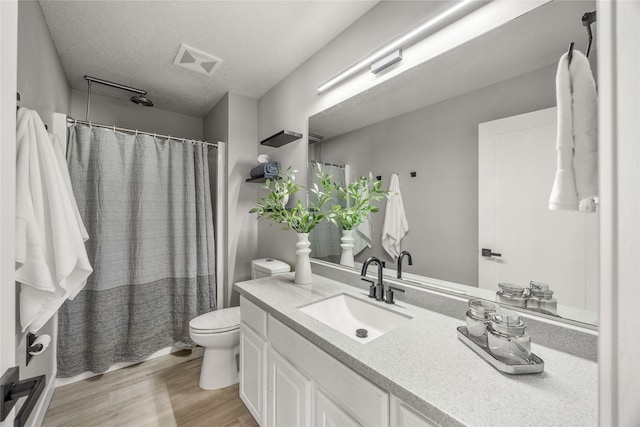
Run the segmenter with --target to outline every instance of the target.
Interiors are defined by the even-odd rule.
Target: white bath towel
[[[353,254],[356,255],[363,251],[366,248],[371,248],[373,244],[372,239],[372,228],[370,219],[370,215],[367,215],[360,224],[355,227],[353,234],[354,241]]]
[[[588,60],[581,52],[574,50],[571,65],[568,60],[568,53],[564,54],[560,60],[556,77],[556,88],[558,117],[556,146],[557,152],[557,170],[549,202],[549,209],[554,210],[579,210],[587,212],[595,211],[595,199],[598,195],[597,132],[597,97],[595,85]]]
[[[74,297],[86,283],[86,279],[92,271],[84,245],[87,234],[80,218],[73,194],[64,157],[51,141],[38,114],[25,108],[18,110],[17,125],[16,206],[16,280],[22,284],[20,294],[20,318],[23,331],[37,332],[58,309],[65,299]]]
[[[385,212],[385,217],[382,230],[382,245],[386,252],[394,259],[398,257],[401,251],[401,240],[407,233],[409,229],[406,217],[399,185],[399,178],[397,174],[393,174],[391,177],[390,187],[389,188],[390,196],[387,200]]]

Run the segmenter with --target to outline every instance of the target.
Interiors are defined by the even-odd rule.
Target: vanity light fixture
[[[402,60],[402,48],[400,48],[395,51],[381,59],[375,62],[370,65],[370,69],[371,73],[376,74],[380,72]]]
[[[336,75],[318,86],[317,91],[321,93],[335,86],[369,66],[417,40],[424,35],[426,31],[463,8],[475,0],[460,0],[452,6],[433,17],[420,24],[392,41],[358,62]],[[392,63],[398,62],[401,58]]]

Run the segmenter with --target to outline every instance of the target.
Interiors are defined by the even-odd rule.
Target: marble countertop
[[[402,294],[398,294],[396,306],[373,302],[394,311],[412,316],[410,321],[366,344],[359,343],[300,311],[298,307],[342,293],[358,296],[369,302],[364,291],[315,274],[313,284],[302,286],[293,283],[293,272],[235,284],[235,288],[245,297],[337,359],[372,382],[406,402],[432,420],[444,426],[597,426],[597,363],[536,344],[533,336],[532,351],[546,362],[544,373],[531,375],[512,375],[502,374],[482,359],[457,338],[456,327],[465,325],[462,321],[402,302]]]

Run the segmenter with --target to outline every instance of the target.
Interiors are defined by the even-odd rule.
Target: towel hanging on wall
[[[86,283],[87,277],[93,272],[84,245],[88,237],[76,205],[64,156],[57,145],[52,142],[38,113],[21,107],[17,115],[16,181],[16,280],[22,284],[20,292],[20,318],[23,331],[36,332],[49,320],[67,298],[72,299]]]
[[[568,52],[562,56],[559,63],[556,79],[556,88],[558,117],[556,146],[557,152],[557,169],[549,203],[549,210],[578,210],[586,212],[594,212],[598,193],[598,173],[597,154],[598,150],[597,133],[597,97],[595,84],[588,60],[581,52],[573,49],[573,58],[569,64]]]
[[[409,229],[406,217],[401,192],[400,194],[399,178],[397,174],[393,174],[391,177],[389,190],[390,196],[387,200],[385,212],[385,217],[382,232],[382,245],[385,251],[395,260],[400,254],[401,250],[401,241],[407,233]]]

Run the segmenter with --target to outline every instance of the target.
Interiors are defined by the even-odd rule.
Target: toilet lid
[[[240,307],[231,307],[210,312],[203,314],[192,319],[189,323],[190,328],[195,331],[213,331],[222,332],[239,328],[240,320]]]

